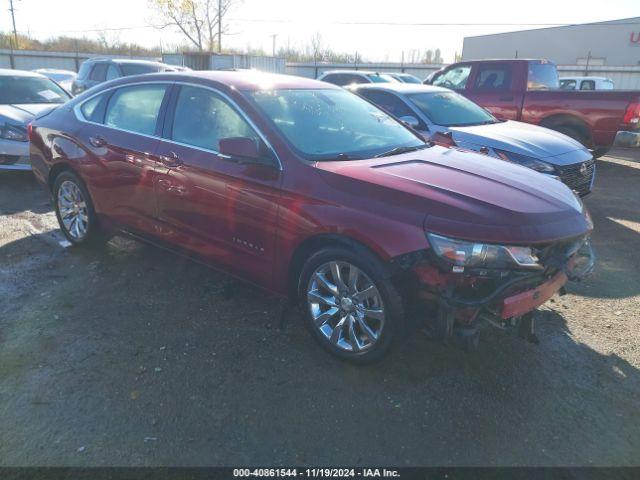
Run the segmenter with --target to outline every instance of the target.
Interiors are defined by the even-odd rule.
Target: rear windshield
[[[527,90],[552,90],[560,88],[560,84],[556,65],[551,63],[529,63],[528,77]]]
[[[141,74],[152,73],[161,71],[161,67],[156,65],[136,64],[120,64],[120,67],[124,75],[124,76],[128,76]]]
[[[16,76],[0,76],[0,104],[62,104],[70,98],[66,92],[54,82],[47,78],[38,77]]]
[[[465,126],[489,124],[497,122],[496,118],[481,107],[464,97],[454,92],[434,92],[432,93],[423,93],[409,94],[408,96],[412,103],[435,124],[448,127],[459,126]]]

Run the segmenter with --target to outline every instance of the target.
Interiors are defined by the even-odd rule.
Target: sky
[[[464,0],[436,2],[425,0],[237,0],[228,15],[230,34],[223,37],[223,46],[262,48],[269,53],[272,48],[272,35],[276,34],[277,46],[304,47],[315,33],[319,33],[325,46],[340,52],[357,53],[367,61],[401,61],[403,53],[407,59],[411,49],[424,50],[440,48],[445,61],[453,61],[456,52],[461,52],[463,37],[541,27],[550,24],[584,23],[640,16],[640,0],[612,0],[598,2],[543,0],[530,1]],[[96,30],[106,29],[107,38],[150,46],[168,46],[181,44],[181,36],[173,30],[159,30],[148,25],[158,24],[146,0],[14,0],[17,31],[42,39],[61,34],[96,37]],[[0,0],[0,32],[12,30],[8,0]],[[396,25],[353,25],[348,22],[391,23]],[[433,25],[407,25],[408,23],[437,24]]]

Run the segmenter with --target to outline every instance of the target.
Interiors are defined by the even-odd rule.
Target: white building
[[[546,58],[559,65],[620,66],[640,66],[640,17],[626,19],[585,24],[555,27],[470,37],[465,37],[463,47],[463,60],[472,60],[492,58]]]

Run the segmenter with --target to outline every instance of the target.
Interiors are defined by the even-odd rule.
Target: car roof
[[[19,76],[30,77],[47,78],[45,76],[37,72],[23,70],[5,69],[0,69],[0,76]]]
[[[420,84],[400,83],[378,83],[376,84],[359,84],[349,88],[353,90],[381,90],[399,93],[400,94],[424,93],[445,92],[451,92],[451,90],[446,88],[436,86]]]
[[[150,60],[141,59],[121,58],[95,57],[93,57],[86,60],[86,61],[91,63],[104,62],[111,62],[119,64],[130,64],[143,65],[164,66],[168,66],[170,65],[161,62]]]
[[[140,81],[156,81],[160,80],[188,82],[205,80],[218,83],[237,90],[266,90],[289,89],[330,89],[343,90],[339,87],[320,81],[303,77],[270,73],[252,70],[253,71],[189,71],[163,72],[123,77],[108,83],[114,86]]]
[[[369,75],[384,74],[387,72],[380,72],[369,70],[329,70],[331,71],[326,71],[322,73],[322,75],[331,74],[352,74]]]

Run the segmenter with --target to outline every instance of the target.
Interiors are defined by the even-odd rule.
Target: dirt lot
[[[569,286],[569,295],[551,300],[539,313],[539,347],[491,331],[484,334],[478,353],[468,354],[438,345],[417,334],[401,350],[379,366],[353,367],[333,359],[317,347],[295,316],[280,329],[276,299],[209,269],[132,240],[117,238],[104,248],[80,251],[62,248],[46,194],[30,175],[0,171],[0,465],[222,465],[253,464],[534,465],[639,465],[640,456],[640,157],[618,152],[599,161],[595,192],[586,199],[596,226],[594,241],[600,259],[597,274],[586,283]]]

